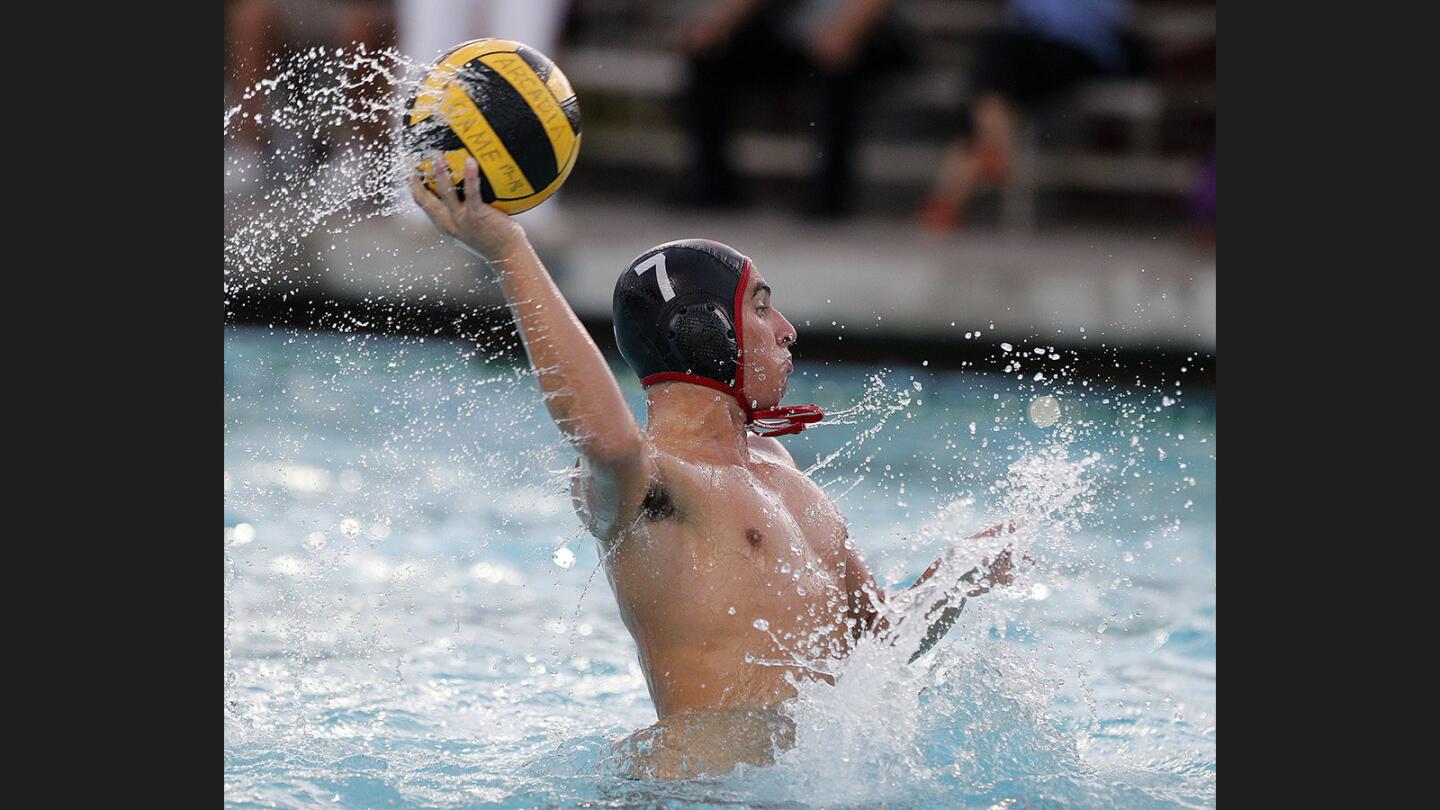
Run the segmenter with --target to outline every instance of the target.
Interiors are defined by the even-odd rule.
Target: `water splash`
[[[866,444],[884,431],[893,415],[906,409],[911,403],[910,393],[903,389],[892,389],[886,382],[887,370],[881,369],[866,377],[866,384],[859,400],[853,405],[827,413],[825,420],[814,424],[810,428],[863,425],[862,429],[840,446],[804,470],[808,477],[839,463],[852,460]],[[837,501],[865,480],[865,475],[859,471],[874,459],[873,451],[851,465],[849,471],[833,476],[819,485]]]
[[[1082,770],[1075,740],[1060,732],[1048,715],[1054,688],[1032,661],[1017,651],[987,638],[992,627],[1005,625],[1020,614],[1012,606],[1028,587],[1029,567],[1021,565],[1013,583],[972,599],[945,641],[914,665],[908,660],[925,633],[931,604],[959,602],[976,585],[960,576],[992,559],[1007,546],[1017,558],[1033,558],[1042,543],[1065,544],[1070,520],[1080,512],[1092,457],[1070,458],[1063,444],[1029,454],[1011,467],[999,511],[1011,516],[1018,529],[976,542],[961,536],[973,502],[954,501],[916,532],[925,545],[944,547],[943,563],[936,575],[913,589],[892,596],[880,609],[890,629],[878,638],[862,640],[838,668],[834,686],[815,681],[797,681],[798,696],[785,707],[796,726],[797,746],[779,758],[787,780],[799,780],[799,793],[820,804],[916,799],[963,785],[968,792],[1021,775],[1078,773]],[[859,796],[854,781],[836,779],[844,771],[868,774]],[[884,718],[883,729],[876,729],[875,718]]]
[[[225,273],[227,294],[252,284],[277,285],[293,273],[310,236],[320,228],[337,235],[369,218],[394,214],[403,198],[399,192],[410,169],[409,161],[401,159],[400,123],[405,100],[402,94],[428,67],[391,50],[371,51],[361,44],[351,48],[317,48],[281,55],[269,67],[266,78],[240,91],[240,103],[226,109],[224,119],[226,196]]]

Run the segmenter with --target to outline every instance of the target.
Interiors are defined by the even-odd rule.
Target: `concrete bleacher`
[[[1110,350],[1137,353],[1214,353],[1216,340],[1216,279],[1214,250],[1170,235],[1051,230],[1029,235],[971,231],[948,235],[926,234],[906,222],[870,218],[844,223],[818,223],[781,212],[685,212],[644,202],[566,194],[560,202],[558,221],[526,226],[567,300],[600,340],[607,339],[613,286],[618,273],[643,249],[670,239],[701,236],[727,242],[751,255],[766,274],[785,314],[802,330],[808,358],[817,345],[837,354],[868,340],[890,354],[947,366],[967,357],[965,332],[976,334],[975,347],[1033,339],[1080,351]],[[235,283],[250,300],[235,307],[233,319],[311,324],[300,301],[393,307],[410,317],[431,311],[434,323],[424,333],[464,332],[477,316],[506,312],[491,272],[418,216],[376,217],[348,227],[343,241],[323,231],[304,238],[299,254],[308,257],[304,273]],[[369,314],[352,322],[363,328],[397,328],[383,315]]]
[[[1001,224],[1008,230],[1025,231],[1034,228],[1038,196],[1050,191],[1068,189],[1145,197],[1183,197],[1195,183],[1196,157],[1163,149],[1167,112],[1182,106],[1187,116],[1213,114],[1213,78],[1210,87],[1185,86],[1183,99],[1154,80],[1104,80],[1086,84],[1023,128],[1013,173],[1000,195]],[[585,150],[590,165],[671,172],[685,168],[689,145],[671,111],[684,86],[684,58],[667,46],[674,29],[695,4],[649,3],[642,0],[581,0],[575,4],[571,36],[561,57],[567,74],[589,106],[620,105],[628,114],[587,119]],[[980,37],[998,23],[1002,4],[991,0],[899,0],[919,30],[921,65],[902,80],[886,82],[872,109],[871,119],[929,115],[928,122],[954,114],[970,96],[966,80]],[[945,142],[934,126],[918,126],[863,138],[858,155],[860,182],[905,185],[916,195],[933,180]],[[799,178],[809,172],[813,150],[809,133],[797,128],[778,132],[763,126],[740,127],[732,147],[738,170],[755,178]],[[1138,32],[1158,55],[1215,37],[1215,9],[1212,3],[1142,3],[1135,14]],[[1125,133],[1122,148],[1098,148],[1084,139],[1084,128],[1096,122],[1118,125]]]

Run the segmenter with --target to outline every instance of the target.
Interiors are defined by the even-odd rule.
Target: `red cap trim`
[[[664,382],[685,382],[705,386],[732,396],[736,395],[734,388],[708,378],[681,372],[662,372],[650,375],[641,379],[642,386],[647,388],[652,385]]]
[[[753,266],[751,260],[746,256],[736,289],[732,306],[732,317],[737,340],[736,376],[734,394],[747,418],[747,424],[754,419],[748,396],[744,395],[744,371],[745,355],[743,337],[743,316],[746,291]]]
[[[708,378],[680,372],[661,372],[641,378],[642,388],[664,382],[684,382],[704,386],[732,396],[738,403],[746,417],[746,425],[758,435],[768,437],[799,433],[809,424],[822,421],[824,412],[816,405],[784,406],[754,410],[744,392],[744,362],[743,317],[746,292],[753,265],[747,256],[743,265],[732,304],[732,316],[736,334],[737,352],[735,385],[732,387]],[[782,425],[753,425],[758,420],[786,423]]]

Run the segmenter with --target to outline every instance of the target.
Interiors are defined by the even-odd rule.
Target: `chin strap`
[[[821,421],[824,417],[824,412],[818,405],[783,406],[749,411],[747,426],[750,431],[762,437],[772,437],[799,433],[809,425]]]
[[[663,372],[641,378],[641,385],[645,387],[665,382],[683,382],[702,386],[723,392],[733,397],[745,416],[745,428],[761,437],[771,437],[795,434],[802,431],[809,425],[821,421],[825,415],[822,409],[816,405],[781,406],[761,409],[754,409],[748,406],[746,398],[734,386],[688,373]]]

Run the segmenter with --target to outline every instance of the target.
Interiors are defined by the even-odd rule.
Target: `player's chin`
[[[788,370],[782,370],[782,373],[778,376],[777,385],[777,389],[775,398],[777,405],[783,401],[788,392],[789,386],[789,376],[791,372]]]
[[[769,390],[756,397],[756,403],[759,408],[769,408],[778,407],[783,401],[788,391],[788,383],[783,374],[779,374],[774,380],[773,384],[769,385]]]
[[[793,365],[788,359],[782,359],[770,365],[767,370],[755,369],[761,373],[755,378],[755,382],[767,389],[764,394],[757,397],[760,403],[760,407],[777,407],[787,394],[789,386],[789,378],[793,371]],[[751,390],[756,390],[752,387],[747,386]]]

